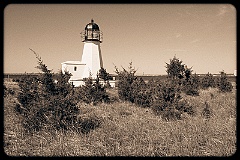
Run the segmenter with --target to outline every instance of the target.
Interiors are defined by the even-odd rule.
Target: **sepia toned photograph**
[[[4,113],[3,147],[6,156],[15,157],[103,157],[129,156],[131,157],[227,157],[234,156],[237,149],[236,130],[237,57],[236,40],[236,7],[231,4],[9,4],[4,8],[3,67],[3,108]]]

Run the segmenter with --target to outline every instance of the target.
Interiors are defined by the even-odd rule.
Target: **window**
[[[74,68],[74,71],[78,70],[77,69],[76,65]]]

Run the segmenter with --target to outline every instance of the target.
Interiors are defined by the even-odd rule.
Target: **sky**
[[[230,4],[9,4],[4,10],[4,73],[38,73],[37,64],[37,60],[30,48],[36,52],[42,59],[45,64],[55,73],[61,71],[61,63],[65,61],[80,61],[83,50],[83,44],[80,33],[92,19],[98,24],[100,29],[103,33],[103,40],[101,47],[104,68],[110,73],[114,73],[114,66],[128,68],[130,62],[132,62],[139,75],[156,74],[154,75],[166,74],[166,64],[175,56],[181,60],[189,67],[191,67],[194,73],[204,74],[209,72],[213,74],[218,73],[223,70],[227,73],[233,73],[236,68],[236,10],[234,6]]]

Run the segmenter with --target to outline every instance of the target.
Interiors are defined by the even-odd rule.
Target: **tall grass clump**
[[[213,113],[212,114],[213,111],[211,109],[209,104],[207,104],[209,103],[205,101],[205,106],[203,110],[201,115],[206,119],[212,118],[211,117]]]

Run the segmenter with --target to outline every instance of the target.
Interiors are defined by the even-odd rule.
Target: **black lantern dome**
[[[83,42],[88,41],[97,41],[102,42],[102,33],[99,28],[99,27],[95,22],[94,24],[94,20],[92,18],[91,23],[87,24],[84,31],[82,33],[81,31],[82,39]]]
[[[92,18],[91,23],[87,24],[85,28],[85,30],[99,30],[99,26],[95,23],[94,24],[94,20]]]

